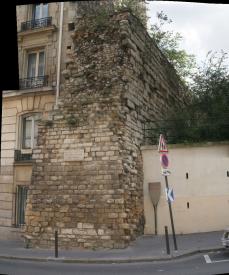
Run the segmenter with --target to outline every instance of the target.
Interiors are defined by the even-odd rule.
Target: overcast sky
[[[147,1],[148,12],[149,24],[153,24],[156,20],[156,13],[162,11],[173,21],[167,29],[169,30],[173,30],[180,33],[185,38],[181,45],[188,53],[196,55],[198,62],[203,61],[208,51],[212,50],[217,51],[223,50],[229,54],[229,4],[215,4],[193,3],[169,1]]]

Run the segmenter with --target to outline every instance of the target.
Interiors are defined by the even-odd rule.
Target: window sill
[[[47,33],[50,34],[56,30],[57,29],[55,25],[50,26],[46,27],[32,29],[18,32],[18,41],[20,42],[23,38],[23,37],[33,34]]]
[[[20,152],[21,150],[21,154],[32,154],[32,149],[21,149]]]
[[[21,161],[17,160],[17,162],[15,159],[14,164],[14,166],[26,166],[24,165],[28,166],[26,165],[32,165],[33,162],[34,164],[34,160],[19,160]]]
[[[43,87],[35,88],[20,90],[15,90],[3,91],[3,98],[13,97],[22,95],[26,94],[35,93],[42,92],[40,93],[51,92],[55,92],[56,88],[57,87],[48,86],[47,87]]]

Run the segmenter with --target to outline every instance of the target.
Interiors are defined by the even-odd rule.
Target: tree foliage
[[[171,63],[172,63],[176,70],[178,74],[185,83],[192,72],[192,70],[196,67],[195,56],[189,54],[184,50],[180,48],[180,43],[183,39],[180,33],[172,31],[163,30],[166,25],[172,23],[172,20],[168,18],[168,16],[162,11],[157,14],[158,22],[152,25],[150,29],[150,34],[152,38],[153,38],[160,49]]]
[[[157,13],[158,22],[151,26],[150,33],[160,49],[168,59],[174,66],[181,78],[188,84],[189,94],[191,94],[191,98],[182,108],[174,106],[168,115],[166,120],[154,122],[154,127],[150,135],[156,140],[160,133],[164,133],[167,137],[168,142],[173,143],[197,142],[208,141],[218,141],[229,140],[229,76],[228,67],[226,64],[227,58],[227,54],[223,52],[219,53],[208,52],[206,59],[201,66],[197,67],[194,56],[187,54],[185,50],[180,49],[180,44],[182,37],[179,33],[172,31],[164,30],[164,26],[173,22],[163,12]]]
[[[203,65],[199,67],[193,78],[191,88],[190,88],[193,96],[190,104],[187,105],[182,108],[174,108],[165,121],[161,121],[155,133],[157,136],[161,131],[166,135],[169,142],[172,143],[196,142],[209,141],[220,141],[229,140],[229,72],[226,64],[227,54],[223,52],[220,54],[209,52]]]
[[[125,8],[130,10],[133,14],[134,15],[141,21],[144,26],[146,26],[147,22],[146,9],[146,1],[144,0],[115,0],[114,3],[116,12],[117,11],[119,11],[125,9]]]
[[[108,20],[109,14],[112,14],[113,12],[117,12],[121,11],[125,9],[129,10],[132,14],[138,18],[145,27],[146,27],[147,23],[146,8],[146,0],[96,0],[94,1],[79,1],[78,6],[78,13],[82,15],[96,15],[98,23],[99,22],[101,26],[102,25]]]

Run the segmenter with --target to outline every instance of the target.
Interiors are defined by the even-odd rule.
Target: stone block
[[[82,223],[82,228],[85,229],[93,229],[94,228],[94,224],[88,223]]]
[[[0,184],[0,193],[8,193],[8,194],[12,193],[13,182],[12,181],[10,185],[9,183],[7,184]]]
[[[9,183],[12,183],[13,181],[13,176],[9,175],[0,175],[0,184],[7,183],[5,184]]]
[[[118,218],[118,214],[116,213],[108,213],[108,218]]]
[[[96,230],[92,229],[87,229],[86,232],[87,235],[92,236],[97,236],[97,234]]]
[[[98,229],[98,235],[102,236],[103,234],[104,236],[104,230],[102,229]]]
[[[62,228],[61,230],[61,234],[63,234],[66,235],[64,234],[71,235],[73,234],[73,229],[68,229]]]
[[[111,238],[111,236],[101,236],[101,238],[100,236],[101,240],[110,240]]]

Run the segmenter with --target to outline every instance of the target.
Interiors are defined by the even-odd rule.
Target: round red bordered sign
[[[169,162],[167,154],[162,154],[160,157],[161,164],[163,168],[168,168]]]

